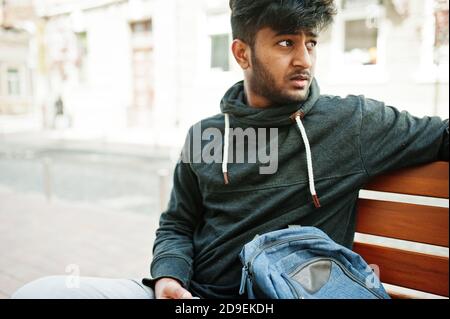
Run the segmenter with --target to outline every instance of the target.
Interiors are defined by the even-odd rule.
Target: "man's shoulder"
[[[357,95],[349,94],[344,97],[345,96],[326,94],[321,94],[319,98],[319,102],[328,103],[338,103],[348,105],[352,105],[359,104],[365,99],[364,95]]]
[[[350,94],[345,96],[324,94],[319,97],[319,98],[315,106],[317,111],[329,112],[331,109],[335,111],[335,114],[342,114],[346,116],[350,113],[358,112],[363,110],[370,99],[368,99],[363,95],[356,95]]]

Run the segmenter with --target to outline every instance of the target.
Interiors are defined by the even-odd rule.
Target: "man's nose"
[[[301,45],[296,48],[295,53],[293,60],[293,66],[298,67],[300,67],[304,69],[308,69],[312,67],[312,59],[311,55],[306,46],[307,45]]]

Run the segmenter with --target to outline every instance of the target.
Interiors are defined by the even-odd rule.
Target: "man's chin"
[[[267,95],[266,94],[266,98],[276,105],[283,105],[297,103],[301,103],[307,100],[307,99],[309,95],[309,88],[308,88],[304,90],[295,90],[291,89],[288,91],[282,91],[282,93]]]
[[[291,103],[299,102],[303,102],[308,99],[309,93],[309,87],[308,89],[300,90],[296,90],[292,93],[285,97],[287,98],[286,100],[293,102]]]

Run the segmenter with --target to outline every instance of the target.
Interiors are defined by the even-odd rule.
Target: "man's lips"
[[[311,78],[310,73],[307,71],[300,71],[302,72],[297,72],[293,74],[292,75],[289,79],[292,83],[295,88],[299,89],[303,89],[308,86],[309,83]]]
[[[294,86],[298,88],[303,88],[307,86],[310,78],[306,76],[298,76],[291,78],[290,81],[293,82]]]

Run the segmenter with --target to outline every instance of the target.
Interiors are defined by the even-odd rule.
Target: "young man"
[[[227,91],[221,103],[222,113],[202,121],[191,128],[183,154],[175,169],[173,190],[167,210],[162,214],[154,246],[154,256],[151,266],[152,279],[143,279],[144,287],[135,284],[136,297],[145,290],[149,297],[155,292],[157,298],[238,298],[242,264],[237,256],[243,246],[256,235],[298,224],[318,227],[340,244],[351,248],[355,231],[356,205],[359,189],[373,176],[390,170],[437,160],[448,160],[448,122],[435,117],[417,118],[377,101],[358,96],[341,97],[321,95],[315,76],[316,51],[318,33],[332,22],[335,8],[332,0],[287,0],[283,1],[263,0],[231,0],[233,38],[232,51],[244,74],[244,81],[237,83]],[[258,157],[276,151],[270,165],[248,161],[233,163],[234,157],[254,158],[250,148],[251,142],[258,142]],[[112,285],[118,286],[117,281],[111,280],[107,283],[91,283],[107,297]],[[248,141],[234,146],[232,132],[244,134]],[[203,136],[214,136],[220,147],[212,147],[209,139]],[[212,155],[216,160],[204,160],[212,149],[219,152]],[[134,297],[132,292],[123,288],[123,296]],[[31,291],[46,285],[45,281],[27,290]],[[57,278],[47,280],[48,288]],[[17,297],[27,296],[26,292],[18,292]]]

